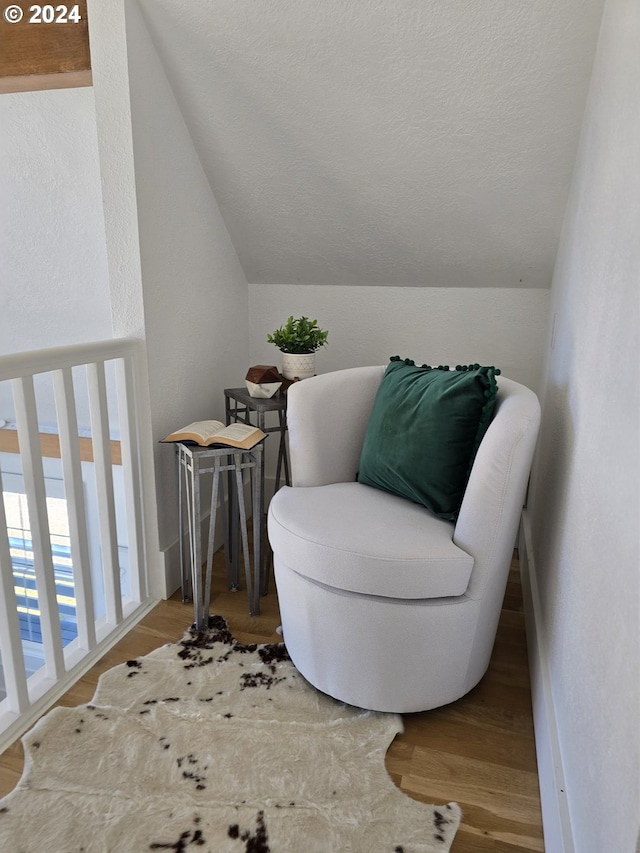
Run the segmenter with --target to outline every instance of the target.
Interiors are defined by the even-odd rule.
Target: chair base
[[[294,663],[303,676],[319,690],[343,702],[370,710],[399,713],[418,712],[448,704],[461,697],[476,685],[487,669],[491,648],[482,662],[470,666],[480,604],[466,597],[419,600],[403,600],[357,594],[329,587],[309,579],[282,563],[276,556],[274,565],[285,645]]]

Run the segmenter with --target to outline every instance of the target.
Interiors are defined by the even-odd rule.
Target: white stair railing
[[[41,630],[43,667],[27,674],[20,622],[21,614],[15,587],[14,566],[4,500],[0,500],[0,697],[0,751],[16,738],[152,605],[146,569],[149,546],[144,519],[140,413],[137,404],[144,346],[140,340],[113,340],[0,357],[0,383],[4,428],[0,429],[0,493],[3,470],[19,465],[27,508],[34,583],[26,611],[36,612]],[[57,466],[64,485],[77,634],[73,640],[63,643],[47,498],[46,467]]]

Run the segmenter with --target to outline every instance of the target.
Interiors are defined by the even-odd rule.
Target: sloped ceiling
[[[603,0],[241,0],[138,0],[249,283],[505,287],[549,287],[582,118]]]

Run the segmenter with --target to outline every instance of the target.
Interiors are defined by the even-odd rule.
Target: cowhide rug
[[[54,708],[24,737],[26,768],[18,787],[0,802],[0,850],[15,853],[116,853],[173,850],[179,853],[429,853],[449,851],[461,816],[457,804],[430,806],[411,800],[396,788],[383,766],[386,749],[402,727],[400,716],[363,711],[337,702],[316,691],[297,673],[282,644],[247,645],[234,641],[222,617],[212,617],[207,632],[188,631],[182,640],[110,670],[102,676],[92,703],[75,708]]]

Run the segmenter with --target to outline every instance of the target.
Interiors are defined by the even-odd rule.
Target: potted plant
[[[328,332],[320,328],[316,319],[312,320],[305,316],[295,318],[290,315],[285,324],[267,336],[267,341],[278,347],[282,353],[282,371],[285,378],[291,380],[307,378],[315,374],[315,360],[316,350],[327,343]]]

